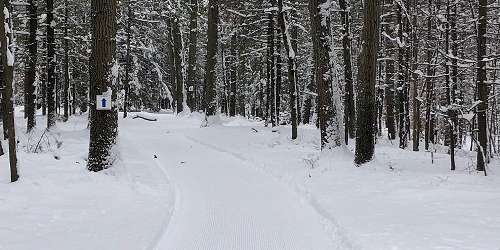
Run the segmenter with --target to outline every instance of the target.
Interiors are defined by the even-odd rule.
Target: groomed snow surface
[[[457,171],[449,172],[449,158],[444,148],[438,148],[432,165],[430,153],[405,151],[383,139],[378,142],[375,161],[358,169],[353,164],[352,146],[332,152],[319,154],[319,132],[313,127],[300,127],[298,140],[291,142],[288,127],[276,129],[266,128],[263,123],[242,118],[215,117],[209,120],[210,127],[202,127],[202,115],[142,114],[156,118],[157,123],[138,119],[120,119],[119,141],[114,151],[118,157],[114,167],[99,173],[90,173],[85,169],[89,134],[86,115],[72,117],[68,123],[58,123],[56,129],[47,134],[41,129],[27,135],[23,129],[22,112],[17,113],[21,181],[9,184],[8,160],[6,156],[0,157],[0,249],[12,250],[31,249],[98,249],[235,250],[254,249],[258,250],[387,249],[500,249],[500,186],[499,163],[495,160],[489,166],[489,177],[474,172],[474,152],[458,150]],[[43,117],[38,117],[39,128],[45,124]]]

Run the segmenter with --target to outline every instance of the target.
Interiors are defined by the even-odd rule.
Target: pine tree
[[[215,115],[217,111],[216,92],[216,71],[218,39],[219,6],[218,0],[209,0],[208,7],[208,26],[207,35],[208,39],[207,44],[207,51],[205,75],[205,86],[204,107],[206,115],[210,116]]]
[[[487,26],[488,0],[479,0],[478,12],[477,45],[477,82],[478,100],[480,102],[477,108],[478,134],[478,142],[479,140],[477,159],[477,171],[485,171],[485,165],[488,160],[487,145],[488,140],[487,135],[487,122],[488,100],[488,93],[486,63],[487,37],[486,38]]]
[[[104,94],[111,95],[114,102],[116,99],[115,86],[117,78],[118,65],[115,61],[116,39],[116,16],[117,0],[91,0],[95,10],[99,10],[93,14],[93,22],[95,32],[93,38],[93,53],[92,64],[95,71],[95,79],[91,101],[96,101],[96,96]],[[99,171],[111,166],[114,160],[112,153],[112,148],[116,142],[117,132],[118,127],[117,120],[117,111],[114,103],[111,111],[103,110],[94,110],[91,116],[89,156],[88,159],[88,169],[91,171]]]
[[[1,60],[3,64],[3,78],[2,80],[4,89],[3,96],[2,94],[4,104],[3,115],[6,119],[4,119],[4,133],[7,132],[9,143],[9,158],[11,178],[11,182],[16,182],[19,178],[17,168],[17,140],[15,132],[13,93],[14,62],[13,44],[12,27],[10,17],[10,0],[0,0],[0,9],[3,10],[0,14],[0,23],[5,24],[0,26],[0,33],[1,53],[2,55]]]
[[[364,22],[362,36],[363,43],[359,59],[359,66],[356,105],[357,103],[357,124],[356,143],[355,164],[363,164],[369,161],[373,158],[375,147],[376,125],[376,92],[375,88],[376,82],[377,65],[378,43],[379,36],[378,33],[380,20],[379,19],[379,11],[378,0],[366,0],[364,6]]]
[[[55,42],[55,30],[56,23],[54,19],[54,0],[46,0],[46,13],[47,11],[46,23],[47,35],[46,33],[47,45],[47,83],[46,88],[47,110],[47,128],[52,128],[56,123],[56,73]]]
[[[36,125],[35,113],[36,109],[36,90],[35,85],[38,48],[37,35],[38,24],[37,13],[37,6],[35,0],[28,0],[29,28],[29,37],[27,43],[27,49],[29,54],[25,66],[24,90],[25,96],[25,113],[27,120],[27,132],[31,131]]]

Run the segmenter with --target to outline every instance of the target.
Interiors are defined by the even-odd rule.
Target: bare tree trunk
[[[283,0],[278,0],[279,23],[280,23],[282,38],[283,36],[283,43],[285,47],[285,51],[288,56],[288,79],[289,83],[288,86],[289,90],[290,106],[291,116],[292,130],[292,134],[291,139],[297,139],[298,134],[297,130],[298,122],[297,111],[298,109],[296,100],[297,96],[296,81],[296,64],[295,59],[296,55],[292,43],[289,28],[290,28],[289,24],[285,18],[285,13],[283,9]]]
[[[390,10],[385,13],[387,17],[386,26],[386,35],[391,37],[385,37],[385,45],[387,52],[387,56],[390,57],[386,59],[386,69],[385,73],[386,85],[385,89],[386,117],[386,126],[388,130],[388,136],[389,140],[394,140],[396,137],[396,129],[394,109],[394,96],[395,90],[394,77],[395,73],[394,58],[394,47],[393,42],[391,38],[394,36],[393,32],[394,30],[392,26],[394,24],[394,20],[393,15]],[[392,0],[388,0],[388,5],[392,6]]]
[[[132,34],[131,27],[133,19],[133,12],[131,4],[132,4],[129,0],[127,3],[128,12],[127,16],[126,37],[126,50],[125,75],[124,92],[123,115],[124,118],[127,118],[128,114],[129,105],[130,85],[130,78],[131,64],[130,60],[131,54],[131,38]]]
[[[210,116],[215,115],[217,111],[216,94],[216,65],[217,61],[218,33],[219,11],[219,0],[209,0],[208,7],[208,26],[207,35],[208,39],[207,44],[207,53],[205,74],[205,88],[204,107],[206,115]]]
[[[65,0],[65,16],[64,39],[64,81],[63,96],[64,114],[63,112],[64,121],[67,121],[69,119],[70,97],[70,81],[69,76],[70,78],[69,69],[69,39],[68,35],[69,17],[68,0]]]
[[[93,38],[93,64],[95,71],[94,93],[91,97],[91,102],[96,102],[96,95],[111,94],[113,102],[116,100],[116,91],[114,88],[117,76],[112,68],[118,66],[115,60],[116,41],[115,37],[117,28],[116,17],[117,0],[92,0],[95,10],[99,10],[93,16],[95,28],[95,32]],[[100,171],[113,165],[114,157],[112,154],[112,148],[115,144],[118,130],[118,116],[116,107],[113,103],[110,110],[94,110],[92,117],[88,163],[88,169],[91,171]]]
[[[176,98],[177,102],[176,106],[177,110],[177,114],[183,112],[184,108],[185,100],[184,98],[185,90],[183,73],[182,66],[183,62],[182,51],[182,40],[179,21],[178,17],[173,17],[173,42],[175,66],[176,90]]]
[[[379,11],[378,0],[366,0],[364,4],[364,22],[362,36],[363,43],[361,53],[359,58],[360,66],[358,74],[358,91],[356,100],[358,109],[357,116],[356,150],[355,157],[355,164],[363,164],[372,160],[375,148],[376,124],[376,91],[375,89],[376,83],[378,44],[379,36],[378,34],[380,21],[379,18]]]
[[[56,78],[55,43],[55,39],[54,28],[55,28],[53,0],[46,0],[46,5],[47,15],[46,19],[47,31],[47,70],[48,68],[47,75],[46,97],[47,99],[47,128],[51,128],[55,125],[56,121]]]
[[[190,0],[190,11],[189,34],[189,48],[187,76],[188,95],[187,100],[187,104],[192,110],[195,109],[195,100],[194,96],[196,80],[196,68],[197,70],[196,64],[198,32],[198,0]]]
[[[274,35],[275,37],[274,30],[274,16],[272,8],[276,6],[275,1],[271,0],[271,9],[268,14],[267,40],[268,54],[267,58],[268,80],[268,94],[267,98],[268,102],[268,118],[274,128],[275,124],[275,85],[276,81],[275,72],[276,74],[275,67],[275,46]]]
[[[35,94],[36,89],[34,84],[36,76],[37,52],[37,28],[38,24],[37,13],[37,8],[36,4],[34,0],[29,0],[28,4],[29,22],[29,35],[27,48],[29,55],[26,63],[24,84],[25,98],[25,115],[27,119],[27,131],[29,132],[35,127],[36,123],[35,115],[36,107],[36,92]]]
[[[8,10],[10,10],[10,0],[0,0],[0,9],[5,10],[0,12],[0,23],[5,24],[0,26],[0,39],[2,51],[1,50],[2,58],[1,58],[3,65],[3,79],[4,91],[3,95],[4,111],[4,115],[7,119],[3,121],[8,123],[6,127],[9,141],[9,158],[11,177],[11,182],[16,182],[19,178],[17,170],[17,139],[15,133],[15,129],[13,95],[13,90],[12,85],[14,73],[13,69],[14,65],[14,58],[12,50],[13,46],[12,47],[13,38],[10,32],[12,28],[10,24],[10,14]],[[5,30],[7,26],[9,30]]]
[[[341,10],[342,27],[342,41],[343,51],[345,91],[344,104],[345,135],[345,141],[347,145],[349,138],[354,139],[355,135],[356,120],[355,107],[353,80],[352,64],[351,53],[351,36],[350,27],[351,23],[350,4],[348,4],[347,0],[339,0],[339,6]]]
[[[342,115],[336,105],[340,105],[340,103],[336,103],[334,99],[338,100],[341,96],[333,96],[340,94],[338,90],[338,83],[334,83],[334,78],[332,70],[332,64],[330,56],[332,52],[330,40],[330,34],[329,19],[330,13],[328,8],[331,7],[326,4],[329,0],[309,0],[309,4],[311,9],[311,22],[313,41],[313,50],[316,55],[315,58],[315,75],[318,97],[319,121],[319,125],[321,133],[321,149],[332,149],[340,146],[343,144],[341,131],[340,133],[341,125],[338,117]]]
[[[485,167],[488,155],[487,148],[488,141],[487,136],[487,121],[488,99],[488,93],[486,65],[487,37],[486,39],[487,26],[488,0],[479,0],[479,8],[477,43],[477,79],[478,99],[481,103],[477,106],[478,132],[478,140],[477,169],[479,171],[485,171]]]

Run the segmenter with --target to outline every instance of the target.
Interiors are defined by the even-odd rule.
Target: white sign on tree
[[[112,98],[111,91],[107,91],[106,93],[103,93],[103,95],[97,95],[96,98],[96,109],[99,110],[111,110],[112,108]]]

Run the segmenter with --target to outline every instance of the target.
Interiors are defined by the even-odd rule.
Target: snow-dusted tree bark
[[[384,23],[386,24],[384,37],[385,37],[386,60],[385,71],[385,92],[386,114],[386,126],[388,130],[388,136],[389,140],[394,140],[396,137],[396,127],[395,123],[394,102],[395,87],[394,84],[395,67],[394,64],[395,60],[394,55],[394,43],[393,39],[394,35],[394,14],[392,6],[393,6],[393,0],[385,0],[384,3],[384,15],[386,19]]]
[[[176,85],[176,109],[177,113],[181,113],[184,109],[185,99],[185,91],[183,71],[183,57],[182,52],[183,48],[182,43],[182,36],[180,28],[179,19],[177,16],[173,16],[171,21],[172,27],[172,36],[171,36],[173,48],[174,65],[175,75],[174,74]]]
[[[425,126],[425,149],[429,151],[430,143],[434,143],[434,115],[432,114],[432,110],[434,99],[434,82],[433,78],[434,72],[432,64],[433,60],[433,50],[436,49],[432,47],[434,43],[434,36],[432,35],[433,25],[433,1],[429,0],[428,3],[427,26],[426,34],[427,42],[427,46],[426,59],[427,61],[425,87],[426,85],[426,103]]]
[[[64,77],[63,96],[64,114],[63,112],[64,121],[67,121],[69,119],[70,111],[70,88],[69,55],[70,51],[69,44],[68,28],[69,24],[69,11],[68,0],[65,0],[65,4],[64,27]]]
[[[359,59],[359,65],[358,80],[356,104],[357,104],[357,124],[356,143],[355,164],[362,164],[370,161],[373,157],[375,148],[376,125],[376,92],[375,87],[376,83],[377,63],[379,33],[379,9],[378,0],[366,0],[364,4],[364,22],[362,34],[362,47]]]
[[[278,0],[278,10],[279,20],[283,42],[288,59],[288,78],[289,84],[288,83],[289,94],[289,100],[291,116],[292,132],[292,139],[297,139],[297,130],[298,122],[297,111],[298,109],[296,100],[297,96],[296,81],[296,64],[295,60],[296,54],[295,50],[293,46],[290,31],[290,27],[289,23],[285,17],[285,12],[283,8],[283,0]]]
[[[0,26],[0,34],[1,52],[2,56],[1,58],[3,65],[3,79],[4,90],[3,95],[4,111],[5,121],[7,126],[3,126],[7,131],[9,142],[9,159],[11,178],[11,182],[17,181],[19,177],[17,170],[17,139],[15,133],[13,93],[14,62],[13,43],[12,29],[10,18],[9,6],[10,2],[9,0],[1,0],[0,3],[0,14],[0,23],[4,24]]]
[[[335,78],[331,60],[332,50],[330,36],[330,7],[331,2],[328,0],[309,0],[309,4],[311,9],[311,22],[314,52],[316,61],[314,66],[316,70],[315,75],[318,97],[319,121],[319,125],[321,133],[321,149],[332,149],[341,146],[343,142],[341,130],[341,122],[338,118],[343,114],[339,113],[339,107],[335,106],[340,104],[335,99],[340,100],[340,92],[338,89],[338,83]]]
[[[188,99],[187,102],[188,106],[192,109],[195,109],[195,95],[196,73],[197,46],[198,38],[198,0],[190,0],[190,10],[189,33],[189,48],[187,76]]]
[[[217,61],[218,33],[219,9],[219,0],[209,0],[208,7],[208,26],[207,35],[208,39],[207,44],[207,51],[205,75],[205,79],[204,108],[206,115],[210,116],[215,115],[217,111],[216,92],[216,65]]]
[[[268,91],[267,95],[268,109],[268,121],[272,124],[273,128],[276,124],[276,104],[275,98],[276,96],[276,76],[275,37],[274,9],[276,6],[276,0],[270,0],[270,8],[266,11],[268,12],[267,43],[267,65]]]
[[[96,95],[100,95],[104,94],[111,95],[113,100],[116,100],[115,86],[117,79],[118,65],[115,61],[116,39],[116,14],[117,0],[92,0],[96,13],[92,16],[95,32],[93,38],[93,59],[92,63],[95,70],[95,78],[93,95],[90,102],[96,102]],[[112,148],[116,141],[117,132],[118,126],[116,105],[112,104],[112,110],[94,110],[91,117],[90,145],[89,149],[88,168],[91,171],[99,171],[111,166],[113,162]]]
[[[487,26],[488,0],[479,0],[478,12],[477,37],[477,81],[478,101],[480,102],[477,108],[478,134],[478,140],[477,169],[479,171],[485,171],[485,166],[488,158],[487,147],[488,143],[487,128],[488,95],[486,63],[487,39],[486,35],[487,31]]]
[[[37,28],[38,24],[37,11],[37,6],[35,0],[29,0],[27,8],[28,8],[29,20],[29,36],[27,45],[27,49],[29,54],[25,66],[24,91],[25,91],[25,115],[27,119],[27,132],[31,131],[36,125],[35,113],[36,109],[36,92],[35,83],[36,75],[37,53]]]
[[[56,75],[55,46],[55,36],[54,29],[56,25],[54,18],[54,0],[46,0],[46,10],[47,14],[46,21],[46,25],[47,57],[47,83],[46,87],[47,109],[47,128],[52,128],[56,123]]]

